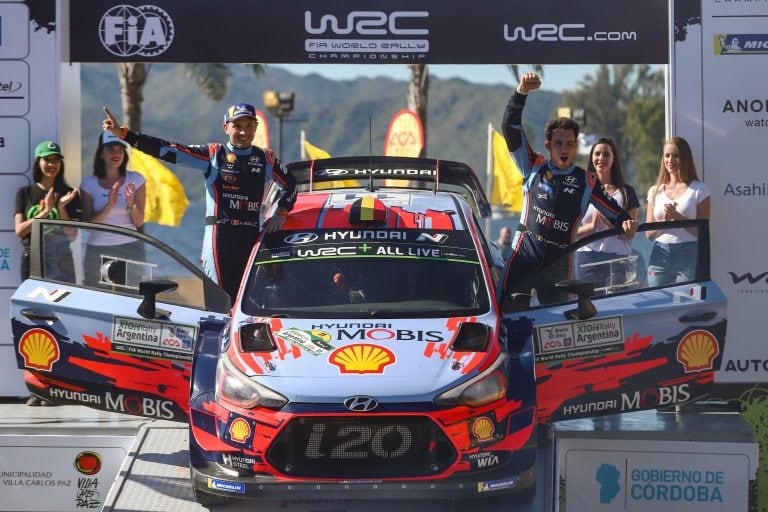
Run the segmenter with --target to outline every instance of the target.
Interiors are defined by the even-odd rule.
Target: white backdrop
[[[59,138],[63,128],[61,95],[66,88],[62,86],[59,53],[58,33],[38,26],[31,18],[28,6],[24,3],[0,1],[0,206],[0,308],[0,372],[0,396],[26,396],[27,392],[22,380],[22,372],[17,370],[10,325],[10,297],[19,283],[21,243],[15,234],[13,216],[16,190],[32,182],[31,171],[34,147],[39,141],[50,139],[62,142],[64,154],[75,155],[65,172],[68,181],[73,184],[80,183],[79,154],[79,113],[73,130],[67,130],[69,140],[76,142],[74,146]],[[79,94],[68,96],[69,105],[64,109],[75,108],[79,111]]]
[[[701,0],[701,22],[688,25],[685,39],[672,45],[672,76],[673,134],[684,137],[690,142],[697,159],[697,168],[712,192],[711,234],[713,247],[712,276],[728,297],[728,333],[722,369],[715,378],[719,384],[768,382],[768,354],[762,317],[768,309],[768,266],[765,256],[768,245],[768,227],[764,222],[768,197],[768,162],[765,157],[768,140],[768,26],[768,1],[743,1]],[[734,36],[738,38],[741,50],[724,50],[719,42],[721,34],[729,47]]]

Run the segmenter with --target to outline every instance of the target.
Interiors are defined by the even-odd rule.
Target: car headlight
[[[475,408],[503,398],[507,392],[507,380],[508,360],[506,354],[501,354],[490,367],[477,376],[441,394],[435,398],[435,404],[445,406],[452,406],[463,405]]]
[[[248,409],[256,407],[264,407],[272,409],[281,409],[288,401],[286,397],[256,382],[236,368],[225,354],[221,354],[217,364],[216,375],[216,399],[224,401],[239,407]]]

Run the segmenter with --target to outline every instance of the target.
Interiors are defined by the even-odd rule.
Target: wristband
[[[288,210],[282,207],[280,207],[276,210],[276,214],[279,215],[286,217],[288,216]]]

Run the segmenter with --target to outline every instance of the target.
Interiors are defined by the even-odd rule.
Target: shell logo
[[[237,442],[242,443],[250,436],[251,432],[251,428],[248,422],[242,418],[238,418],[230,424],[229,431],[231,437],[233,441]]]
[[[493,439],[495,427],[492,421],[486,417],[480,417],[475,419],[472,425],[471,430],[473,434],[479,442],[485,442]]]
[[[686,373],[698,372],[712,369],[714,359],[719,353],[719,346],[715,338],[710,332],[703,330],[694,330],[685,335],[678,345],[676,355],[678,360],[684,367]]]
[[[339,369],[341,374],[353,374],[384,373],[385,367],[395,362],[395,356],[393,352],[387,348],[371,344],[355,344],[336,349],[329,357],[329,363],[336,365]]]
[[[42,329],[37,328],[33,328],[24,333],[19,342],[18,349],[19,353],[23,356],[25,367],[46,371],[51,371],[53,364],[60,358],[60,351],[58,343],[54,337],[48,332]]]

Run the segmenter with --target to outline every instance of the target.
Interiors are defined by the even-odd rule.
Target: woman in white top
[[[605,238],[580,248],[576,252],[575,274],[577,278],[592,280],[597,292],[602,293],[606,291],[606,287],[623,285],[629,280],[628,273],[631,267],[627,258],[632,252],[630,241],[624,234],[614,237]],[[636,220],[639,203],[635,189],[625,182],[615,142],[610,138],[600,138],[591,147],[587,170],[596,174],[605,191],[629,214],[632,219]],[[590,205],[577,230],[577,236],[581,238],[614,227],[597,210],[594,206]]]
[[[93,164],[94,174],[84,179],[80,187],[83,219],[90,222],[114,225],[134,230],[143,225],[146,194],[145,178],[140,173],[125,170],[128,163],[127,144],[109,133],[105,132],[99,136],[99,145],[95,154]],[[101,280],[101,269],[104,257],[113,257],[132,260],[140,260],[143,252],[143,245],[125,236],[92,230],[87,244],[84,273],[86,284],[97,285]]]
[[[671,137],[664,144],[662,158],[656,184],[649,189],[648,196],[647,222],[695,219],[710,219],[710,192],[706,184],[699,180],[696,170],[691,149],[686,140],[680,137]],[[697,235],[695,229],[649,230],[645,235],[654,241],[648,267],[648,285],[653,287],[695,280],[697,248],[696,249]]]

